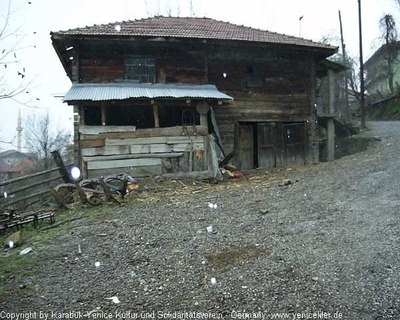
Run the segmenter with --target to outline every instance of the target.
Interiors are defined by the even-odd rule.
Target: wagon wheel
[[[78,198],[78,194],[75,185],[71,184],[58,184],[54,189],[60,197],[61,200],[63,204],[70,204],[76,202]]]
[[[83,181],[79,182],[79,186],[85,191],[90,192],[97,192],[101,193],[102,191],[99,181],[94,179],[95,180],[81,180]]]
[[[101,200],[99,196],[97,195],[90,195],[92,196],[88,197],[88,201],[91,205],[96,206],[101,204]]]
[[[123,196],[126,194],[127,182],[126,180],[121,179],[117,177],[106,177],[105,182],[112,192],[115,192]]]

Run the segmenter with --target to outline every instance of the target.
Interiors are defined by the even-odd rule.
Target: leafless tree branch
[[[20,60],[18,57],[18,53],[27,49],[32,48],[32,45],[24,45],[23,41],[26,35],[21,33],[22,27],[21,25],[14,29],[10,29],[10,23],[12,16],[23,7],[23,5],[13,10],[12,7],[12,1],[8,0],[8,4],[6,12],[0,16],[0,66],[4,71],[0,77],[0,100],[13,98],[29,90],[33,84],[33,80],[28,80],[25,68],[18,69],[18,65],[20,64]],[[9,66],[13,66],[11,70]]]
[[[51,153],[54,150],[58,150],[62,156],[66,157],[68,147],[72,142],[70,134],[62,130],[59,130],[54,133],[50,132],[50,118],[47,112],[45,116],[37,117],[34,115],[30,115],[26,120],[24,124],[24,135],[26,147],[31,153],[35,155],[44,170],[49,169],[53,163]]]

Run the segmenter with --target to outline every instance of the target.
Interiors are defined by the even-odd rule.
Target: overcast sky
[[[49,112],[54,128],[62,128],[72,131],[72,107],[65,105],[58,96],[66,93],[71,84],[51,44],[49,32],[106,23],[144,18],[155,15],[189,16],[193,14],[197,17],[208,17],[237,24],[295,36],[299,36],[316,41],[326,37],[333,38],[333,45],[339,45],[340,34],[338,12],[341,11],[346,46],[352,56],[358,56],[358,0],[248,0],[244,1],[220,0],[192,0],[192,9],[189,0],[11,0],[13,13],[10,20],[9,31],[18,30],[8,41],[21,40],[20,45],[27,48],[17,52],[18,63],[5,69],[0,69],[0,77],[6,75],[9,84],[18,83],[22,77],[16,75],[18,71],[26,74],[24,81],[32,81],[29,92],[18,96],[19,102],[8,100],[0,100],[0,136],[2,140],[15,141],[18,110],[21,110],[23,121],[29,114]],[[362,0],[363,28],[363,45],[365,61],[381,44],[379,26],[379,19],[385,14],[392,14],[399,21],[400,8],[395,4],[395,0]],[[0,11],[3,19],[8,8],[9,0],[0,0]],[[9,42],[0,41],[0,52],[8,48]],[[0,146],[3,150],[17,147],[4,144]]]

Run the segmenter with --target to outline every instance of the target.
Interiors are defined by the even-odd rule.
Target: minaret
[[[17,123],[17,129],[16,127],[17,135],[17,151],[20,152],[21,152],[21,143],[22,129],[23,131],[21,120],[21,111],[19,110],[18,118]]]

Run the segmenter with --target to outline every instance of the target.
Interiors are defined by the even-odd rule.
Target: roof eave
[[[338,51],[338,47],[334,47],[329,45],[324,46],[318,45],[317,41],[314,46],[311,41],[310,45],[290,43],[291,42],[266,41],[262,41],[242,39],[224,39],[200,37],[170,36],[166,35],[162,36],[142,35],[108,34],[74,34],[51,32],[52,39],[63,40],[69,39],[70,40],[86,40],[105,39],[118,41],[121,40],[140,40],[155,41],[161,38],[167,41],[174,41],[187,40],[209,42],[217,41],[218,42],[235,42],[259,45],[270,45],[285,46],[310,50],[325,52],[330,55],[334,54]]]
[[[234,99],[207,98],[203,98],[181,97],[179,98],[171,97],[149,98],[145,97],[139,97],[141,98],[118,99],[93,100],[92,99],[82,100],[63,100],[63,102],[68,104],[72,106],[77,105],[81,105],[87,103],[92,103],[111,102],[116,101],[120,102],[139,101],[149,101],[149,104],[158,104],[155,102],[160,101],[178,101],[176,100],[185,101],[189,100],[194,101],[213,101],[218,103],[219,104],[229,103],[233,101]]]

